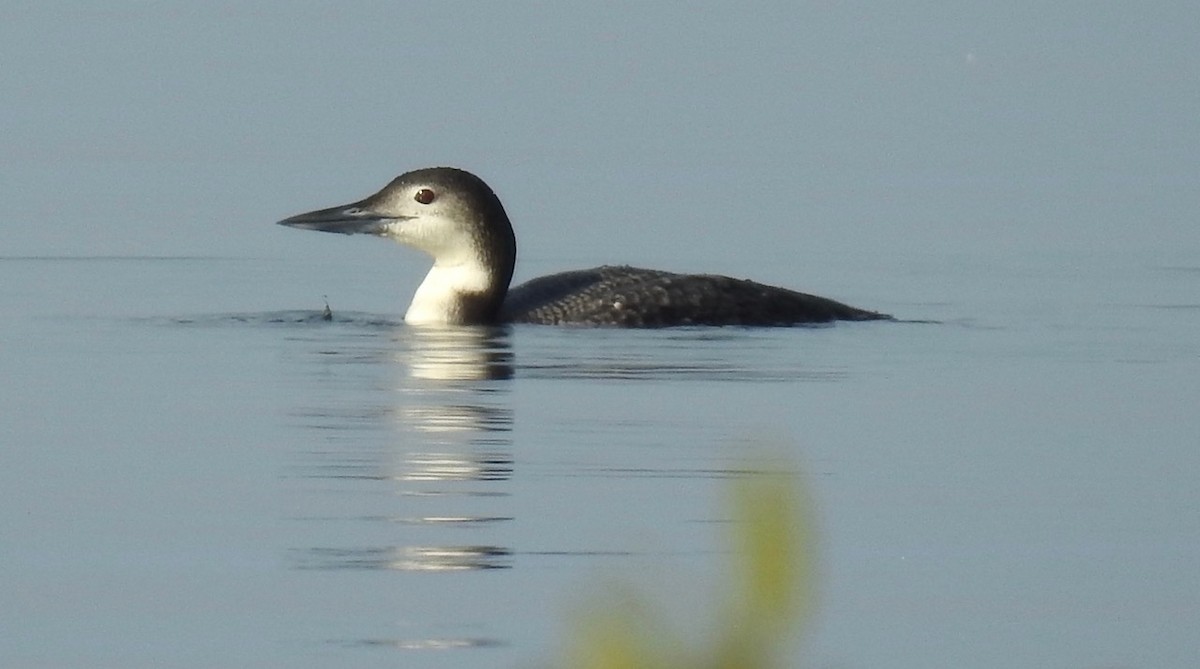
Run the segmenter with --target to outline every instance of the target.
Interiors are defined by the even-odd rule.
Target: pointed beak
[[[400,216],[384,216],[373,210],[362,202],[359,202],[300,214],[278,221],[278,224],[295,228],[342,234],[364,234],[383,235],[391,223],[407,220],[412,217]]]

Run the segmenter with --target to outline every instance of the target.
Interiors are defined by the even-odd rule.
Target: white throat
[[[416,291],[404,318],[405,322],[411,324],[444,325],[464,323],[466,304],[470,296],[485,294],[493,290],[491,273],[477,263],[467,262],[448,266],[436,264],[432,267]]]

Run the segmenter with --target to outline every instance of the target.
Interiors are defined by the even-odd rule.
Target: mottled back
[[[622,266],[605,266],[540,277],[510,289],[501,311],[501,320],[517,323],[635,327],[661,327],[695,325],[777,326],[831,322],[837,320],[886,320],[891,316],[855,308],[830,299],[726,276],[682,274]]]

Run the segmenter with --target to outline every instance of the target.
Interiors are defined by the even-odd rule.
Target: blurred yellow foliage
[[[768,669],[779,665],[780,657],[812,607],[815,564],[813,526],[799,477],[777,468],[767,468],[739,478],[731,487],[728,503],[732,516],[730,541],[735,555],[727,598],[719,607],[718,628],[703,637],[712,643],[711,647],[687,648],[666,631],[661,619],[648,611],[646,605],[631,591],[604,606],[597,607],[582,621],[565,665],[572,669]]]

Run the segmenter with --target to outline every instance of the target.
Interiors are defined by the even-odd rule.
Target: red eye
[[[436,196],[435,192],[431,189],[427,188],[422,188],[415,193],[414,198],[417,202],[427,205],[433,202]]]

